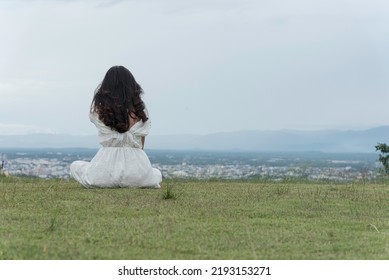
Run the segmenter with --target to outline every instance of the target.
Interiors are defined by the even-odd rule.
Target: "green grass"
[[[0,182],[0,259],[389,259],[389,187],[387,182],[367,183],[362,182],[346,183],[295,181],[274,182],[264,180],[242,181],[164,180],[161,190],[149,189],[84,189],[74,181],[13,178],[1,177]]]

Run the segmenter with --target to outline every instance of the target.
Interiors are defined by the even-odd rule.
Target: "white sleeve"
[[[151,129],[151,122],[152,121],[148,120],[147,121],[138,126],[134,126],[133,134],[139,136],[143,136],[141,137],[148,135]]]

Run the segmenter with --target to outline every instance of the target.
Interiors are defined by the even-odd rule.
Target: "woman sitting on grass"
[[[160,188],[159,184],[162,180],[161,172],[151,166],[149,159],[143,150],[145,141],[145,136],[149,133],[151,125],[145,105],[141,98],[143,91],[129,70],[122,66],[114,66],[108,70],[102,82],[96,90],[92,103],[89,117],[91,122],[97,126],[101,147],[91,162],[81,161],[76,161],[71,164],[70,169],[71,176],[86,187],[141,187]]]

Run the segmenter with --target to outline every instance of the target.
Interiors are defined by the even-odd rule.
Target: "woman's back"
[[[99,143],[104,147],[126,147],[143,148],[142,139],[148,135],[151,128],[151,122],[149,119],[145,122],[136,120],[130,120],[130,127],[128,131],[120,133],[108,127],[99,119],[97,114],[92,112],[89,117],[91,122],[95,124],[95,125],[98,130],[99,139]]]
[[[144,140],[150,131],[151,125],[145,106],[140,97],[142,91],[139,85],[135,81],[131,73],[123,67],[114,66],[108,71],[103,81],[96,91],[91,107],[91,111],[89,116],[90,120],[97,128],[101,147],[95,156],[90,162],[82,161],[76,161],[71,164],[70,169],[71,176],[86,187],[143,187],[160,188],[159,184],[162,180],[162,176],[160,171],[152,167],[150,162],[147,156],[143,150]],[[123,81],[117,78],[126,79]]]

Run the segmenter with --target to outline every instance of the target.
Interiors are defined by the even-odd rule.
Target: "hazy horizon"
[[[230,131],[218,131],[206,133],[184,133],[160,134],[152,133],[148,136],[162,137],[167,136],[205,136],[217,134],[226,134],[243,132],[247,133],[254,132],[266,133],[289,132],[309,133],[322,132],[361,132],[375,129],[384,128],[389,128],[389,125],[381,125],[379,126],[375,126],[363,128],[335,128],[313,129],[295,129],[291,128],[271,129],[250,129]],[[9,129],[4,125],[0,126],[0,136],[15,136],[38,135],[36,134],[45,135],[63,135],[81,137],[88,136],[92,136],[96,137],[97,142],[97,130],[86,133],[70,133],[47,130],[39,130],[34,126],[27,126],[23,127],[23,130],[13,128]]]
[[[333,152],[339,153],[346,152],[375,152],[375,146],[379,143],[386,143],[389,138],[389,126],[385,126],[367,130],[355,131],[348,130],[346,131],[300,131],[290,130],[268,131],[249,131],[217,133],[201,135],[188,134],[176,135],[149,135],[146,139],[145,149],[176,150],[236,150],[259,151],[310,151]],[[59,148],[74,147],[98,148],[100,146],[97,133],[93,135],[75,136],[63,134],[38,134],[16,135],[0,135],[0,149],[10,147],[18,147],[23,148],[32,147],[51,148],[55,147]]]
[[[130,69],[145,91],[144,100],[149,110],[152,123],[152,135],[192,134],[197,135],[247,130],[257,131],[278,130],[359,130],[388,125],[389,75],[389,2],[382,0],[314,0],[310,1],[202,0],[177,1],[104,0],[0,1],[0,134],[45,133],[80,135],[96,135],[96,128],[89,122],[88,113],[94,91],[111,65],[123,65]]]

